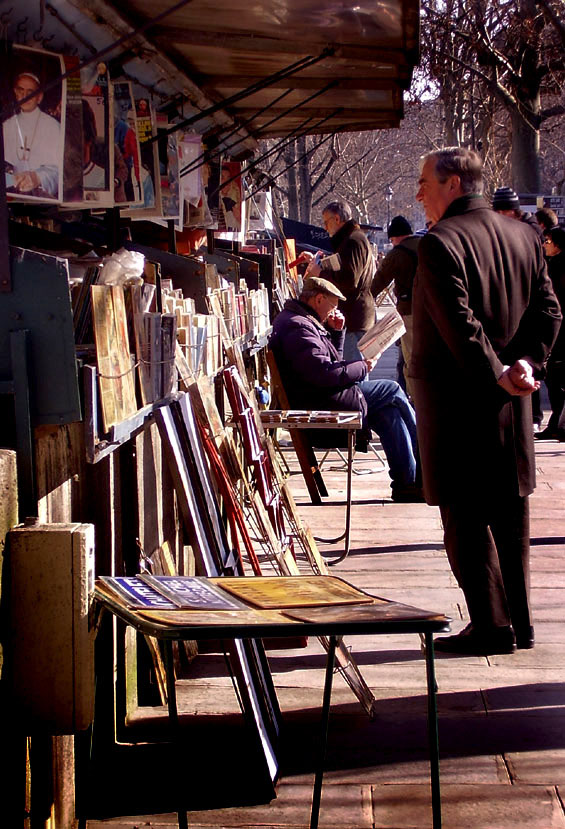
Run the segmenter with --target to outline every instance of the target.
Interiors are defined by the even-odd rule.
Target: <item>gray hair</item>
[[[324,206],[322,213],[330,213],[338,216],[341,221],[346,222],[352,219],[352,212],[350,206],[344,201],[333,201]]]
[[[463,194],[483,194],[483,178],[482,174],[483,164],[481,157],[475,151],[461,147],[448,147],[425,154],[421,159],[421,168],[428,159],[435,159],[435,173],[438,180],[443,184],[450,176],[455,175],[459,177]]]
[[[299,297],[300,301],[306,302],[314,297],[319,294],[324,292],[318,288],[319,289],[306,289],[302,288],[301,292]]]

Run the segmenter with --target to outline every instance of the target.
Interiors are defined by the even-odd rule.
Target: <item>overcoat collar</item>
[[[294,313],[309,317],[324,333],[328,333],[327,329],[321,321],[315,310],[308,304],[298,299],[294,299],[290,298],[285,304],[285,310]]]
[[[355,231],[359,229],[359,225],[352,219],[343,224],[339,229],[330,239],[333,251],[337,251],[345,239]]]
[[[489,206],[481,194],[468,194],[455,199],[449,206],[439,221],[455,216],[461,215],[470,211],[481,208],[489,208]]]

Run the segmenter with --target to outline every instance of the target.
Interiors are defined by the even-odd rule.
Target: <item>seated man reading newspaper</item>
[[[343,315],[337,309],[338,301],[344,297],[332,282],[318,277],[306,277],[300,299],[289,299],[274,321],[270,344],[290,403],[293,407],[311,409],[329,409],[362,412],[364,429],[373,430],[378,434],[388,461],[393,501],[403,502],[423,502],[421,490],[417,484],[417,448],[414,410],[399,385],[391,380],[366,380],[379,355],[363,360],[345,361],[341,358],[345,332]]]

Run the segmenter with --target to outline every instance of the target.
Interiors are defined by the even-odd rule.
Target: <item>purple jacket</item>
[[[366,400],[356,383],[366,378],[367,371],[365,361],[345,361],[341,358],[345,332],[326,328],[308,305],[294,299],[289,299],[274,321],[269,344],[274,354],[290,405],[297,408],[324,410],[361,411],[364,422],[367,414]]]

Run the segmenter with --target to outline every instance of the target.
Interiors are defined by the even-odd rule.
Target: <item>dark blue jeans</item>
[[[393,487],[402,487],[413,485],[416,480],[417,443],[415,413],[404,392],[396,381],[380,379],[378,380],[367,380],[357,383],[368,404],[368,425],[378,434],[387,459]]]

